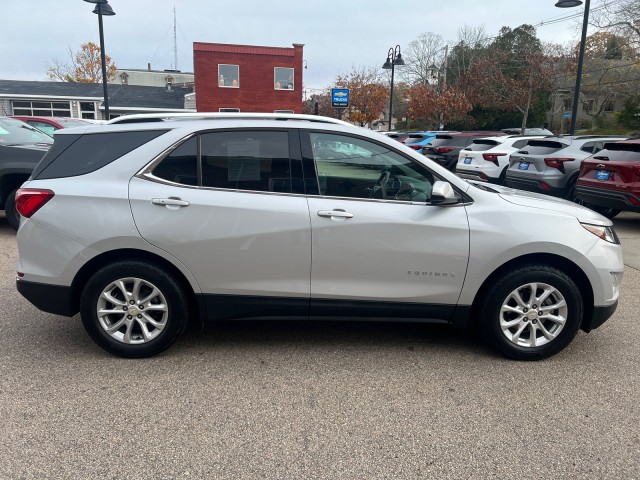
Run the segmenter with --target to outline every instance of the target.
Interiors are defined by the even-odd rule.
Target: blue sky
[[[330,85],[336,74],[349,72],[353,66],[382,66],[389,48],[398,44],[403,47],[424,32],[435,32],[448,41],[455,41],[459,27],[465,25],[483,25],[488,35],[495,35],[503,24],[514,28],[523,23],[536,24],[573,13],[579,14],[583,8],[561,9],[554,7],[555,0],[451,0],[447,1],[403,0],[293,0],[279,2],[260,0],[108,0],[117,15],[104,18],[105,49],[119,68],[146,68],[149,62],[153,69],[161,70],[174,67],[173,40],[173,10],[175,6],[177,20],[178,70],[193,71],[192,42],[232,43],[290,47],[292,43],[304,43],[308,69],[304,71],[305,88],[319,88]],[[0,79],[46,80],[47,65],[54,59],[66,60],[68,47],[77,50],[80,44],[89,41],[99,43],[97,15],[92,14],[94,5],[81,0],[0,0],[2,8],[4,49],[0,59]],[[538,35],[544,40],[563,42],[579,41],[574,19],[538,27]],[[591,9],[600,3],[596,0]]]

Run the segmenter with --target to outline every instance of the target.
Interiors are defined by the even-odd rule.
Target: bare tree
[[[604,0],[598,8],[591,8],[590,14],[589,23],[599,29],[610,31],[628,39],[629,45],[636,53],[640,52],[640,2],[637,0]]]
[[[481,55],[489,43],[490,38],[487,35],[483,25],[477,26],[471,26],[466,24],[458,29],[457,41],[452,49],[448,59],[448,71],[450,80],[449,84],[455,84],[464,74],[470,67],[478,56]]]
[[[439,67],[443,62],[444,49],[445,43],[443,39],[440,35],[430,32],[426,32],[419,35],[417,39],[409,43],[404,55],[405,66],[398,70],[402,79],[411,84],[420,83],[427,85],[432,81],[431,77],[432,73],[430,67],[434,64]]]

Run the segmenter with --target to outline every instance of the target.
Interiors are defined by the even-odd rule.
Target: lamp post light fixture
[[[108,121],[110,116],[109,109],[109,105],[107,84],[106,65],[104,41],[102,16],[112,16],[116,14],[108,3],[108,0],[85,0],[83,1],[97,5],[92,12],[98,15],[101,57],[102,77],[103,85],[104,107],[105,117]]]
[[[590,0],[585,0],[584,13],[581,38],[578,61],[577,71],[574,92],[574,96],[572,110],[571,123],[569,132],[570,136],[575,134],[578,107],[580,96],[580,90],[583,67],[585,46],[587,33],[588,21],[590,4]],[[582,5],[582,0],[559,0],[555,5],[556,7],[563,8],[568,8]]]
[[[388,52],[387,58],[385,62],[382,67],[384,69],[391,69],[390,99],[389,114],[389,120],[388,131],[391,131],[392,116],[393,96],[394,78],[394,74],[395,66],[404,66],[405,63],[401,56],[400,46],[397,44],[395,48],[391,47]]]

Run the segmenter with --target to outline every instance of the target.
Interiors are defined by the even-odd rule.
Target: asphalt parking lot
[[[623,213],[614,221],[625,250],[626,269],[619,308],[614,317],[590,335],[580,332],[568,349],[551,359],[535,363],[512,362],[496,355],[473,336],[442,327],[359,323],[226,323],[191,329],[169,352],[147,360],[124,360],[105,353],[90,341],[77,317],[69,319],[39,312],[15,291],[16,236],[0,215],[0,475],[0,479],[37,478],[227,478],[358,478],[589,478],[640,479],[640,343],[640,215]]]

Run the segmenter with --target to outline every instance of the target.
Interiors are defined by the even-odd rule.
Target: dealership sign
[[[332,107],[337,108],[347,108],[349,105],[349,89],[340,89],[334,88],[336,89],[331,89]]]

